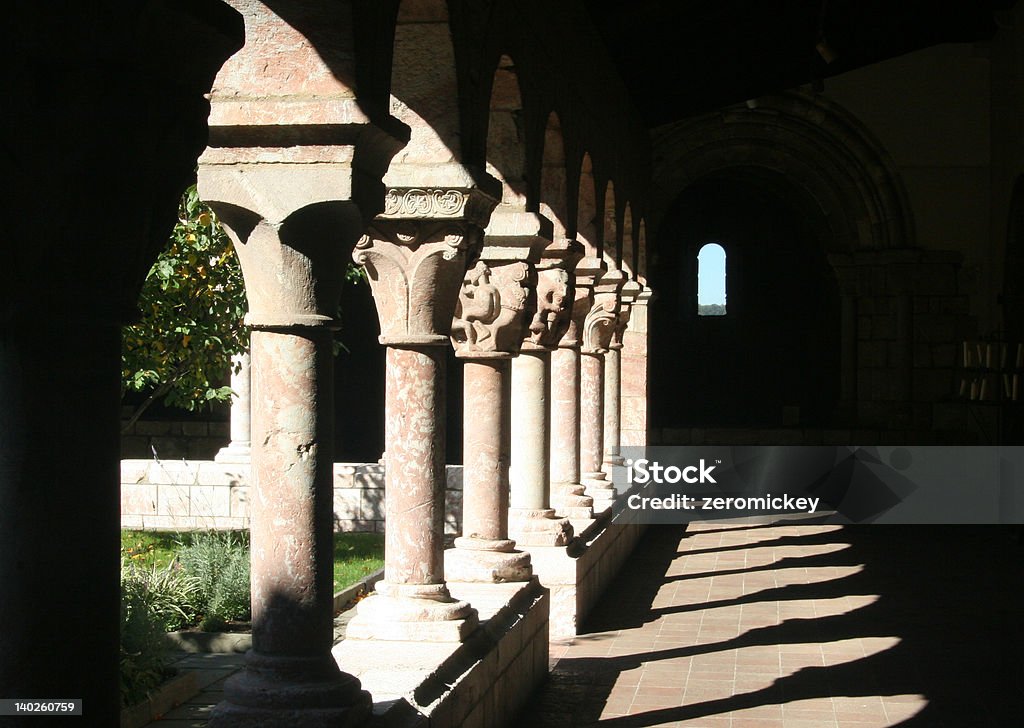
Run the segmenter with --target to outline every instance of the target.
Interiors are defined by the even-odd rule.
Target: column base
[[[208,725],[214,728],[265,728],[285,725],[303,728],[348,728],[362,725],[370,718],[372,703],[369,693],[362,690],[359,679],[340,671],[331,654],[320,657],[267,656],[250,651],[247,657],[245,669],[227,680],[225,687],[225,700],[213,709]]]
[[[366,639],[396,641],[442,642],[462,642],[479,626],[477,611],[466,602],[452,599],[444,584],[421,585],[394,585],[383,581],[378,583],[374,594],[358,603],[356,616],[349,622],[345,639]]]
[[[530,555],[522,551],[508,550],[493,550],[480,548],[475,544],[466,544],[478,540],[470,538],[456,538],[455,548],[445,550],[445,581],[456,582],[485,583],[521,582],[532,578],[532,569]],[[515,545],[513,541],[506,542]]]
[[[583,485],[574,483],[565,483],[552,485],[551,504],[559,515],[572,519],[593,519],[593,499],[585,495],[585,489]]]
[[[603,472],[610,478],[612,477],[613,469],[619,467],[623,467],[625,463],[625,459],[620,455],[606,455],[602,465]]]
[[[214,462],[222,464],[247,464],[251,462],[251,446],[247,445],[232,443],[217,452],[214,458]]]
[[[586,490],[586,494],[593,499],[593,514],[600,514],[611,508],[616,498],[616,494],[613,483],[607,480],[607,474],[602,471],[584,473],[581,481]]]
[[[568,519],[556,516],[554,509],[535,509],[513,508],[509,510],[509,533],[520,547],[531,546],[567,546],[573,539],[573,529]]]

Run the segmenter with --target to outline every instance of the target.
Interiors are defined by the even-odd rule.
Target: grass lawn
[[[334,592],[338,591],[360,580],[383,566],[383,533],[335,533],[334,538]],[[121,553],[124,558],[133,560],[145,566],[156,565],[160,567],[166,566],[174,559],[179,543],[189,543],[192,537],[191,532],[181,533],[158,531],[121,530]],[[248,538],[248,531],[238,531],[237,535],[244,539]]]

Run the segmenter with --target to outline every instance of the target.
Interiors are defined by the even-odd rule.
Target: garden
[[[166,633],[178,630],[224,631],[229,630],[246,630],[251,616],[249,535],[247,531],[209,531],[184,533],[154,532],[123,530],[121,538],[121,704],[128,706],[139,701],[171,675],[167,664],[170,648]],[[383,535],[374,533],[337,533],[334,537],[334,592],[339,591],[366,578],[383,566]]]

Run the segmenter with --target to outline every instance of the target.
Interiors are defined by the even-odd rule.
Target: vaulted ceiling
[[[990,39],[998,28],[993,15],[1014,5],[1014,0],[739,0],[633,0],[629,2],[586,0],[587,6],[633,98],[649,126],[657,126],[693,114],[824,79],[872,63],[944,42],[975,42]],[[823,53],[815,47],[824,39]],[[822,55],[834,56],[829,64]]]

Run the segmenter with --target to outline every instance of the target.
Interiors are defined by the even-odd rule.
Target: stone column
[[[449,581],[488,582],[528,581],[532,576],[529,554],[516,550],[516,542],[509,538],[508,516],[509,498],[509,363],[519,351],[528,312],[528,298],[534,272],[527,261],[531,255],[530,241],[486,237],[480,260],[465,276],[452,326],[452,342],[458,357],[464,361],[464,423],[463,520],[462,535],[445,555],[446,575]]]
[[[393,188],[387,194],[384,214],[378,216],[356,248],[354,259],[367,270],[380,321],[381,341],[387,348],[385,462],[385,506],[386,516],[385,575],[373,595],[362,601],[348,628],[347,638],[426,641],[461,641],[478,626],[476,612],[468,603],[452,599],[445,583],[443,537],[445,473],[444,405],[445,351],[469,255],[479,246],[481,226],[496,201],[478,189],[439,189]]]
[[[298,164],[244,163],[248,149],[209,149],[200,160],[200,195],[214,207],[235,245],[245,279],[249,309],[246,320],[251,327],[252,426],[251,513],[253,643],[244,668],[225,685],[225,701],[216,707],[210,722],[213,726],[248,726],[292,723],[301,713],[304,725],[335,725],[364,718],[370,711],[370,699],[356,678],[340,671],[331,653],[333,633],[333,370],[332,331],[345,261],[361,227],[359,211],[350,200],[332,198],[351,181],[352,168],[346,163]],[[273,153],[265,149],[261,161]]]
[[[233,396],[230,413],[230,443],[215,455],[215,462],[227,464],[249,463],[251,459],[251,358],[249,352],[243,352],[232,357],[231,387]]]
[[[612,337],[618,322],[619,304],[619,293],[624,281],[624,274],[620,271],[607,271],[596,283],[594,289],[594,303],[584,322],[581,356],[580,452],[582,481],[588,495],[594,499],[594,512],[598,513],[608,510],[614,498],[614,488],[602,469],[604,446],[604,354],[609,351]]]
[[[620,453],[621,425],[621,355],[625,330],[629,322],[632,305],[642,288],[635,281],[627,280],[623,285],[620,295],[620,307],[608,351],[605,355],[604,400],[604,445],[603,469],[610,478],[613,468],[623,465],[624,460]]]
[[[572,303],[566,328],[551,356],[552,369],[551,384],[551,459],[550,469],[552,504],[560,514],[573,519],[593,519],[593,499],[584,495],[585,489],[581,483],[580,462],[580,348],[584,321],[593,304],[593,285],[595,278],[601,271],[595,258],[577,261],[569,281],[573,287]]]
[[[571,298],[571,281],[565,267],[578,258],[579,247],[572,241],[562,240],[545,246],[538,276],[531,321],[520,354],[512,363],[512,425],[510,531],[522,546],[567,546],[573,539],[573,529],[567,518],[557,516],[551,505],[550,474],[550,354],[570,322],[568,303]]]
[[[648,441],[647,407],[648,403],[648,304],[653,295],[651,289],[645,286],[638,294],[632,304],[628,323],[623,336],[623,348],[621,353],[622,375],[621,398],[621,423],[620,444],[624,447],[646,446]]]

